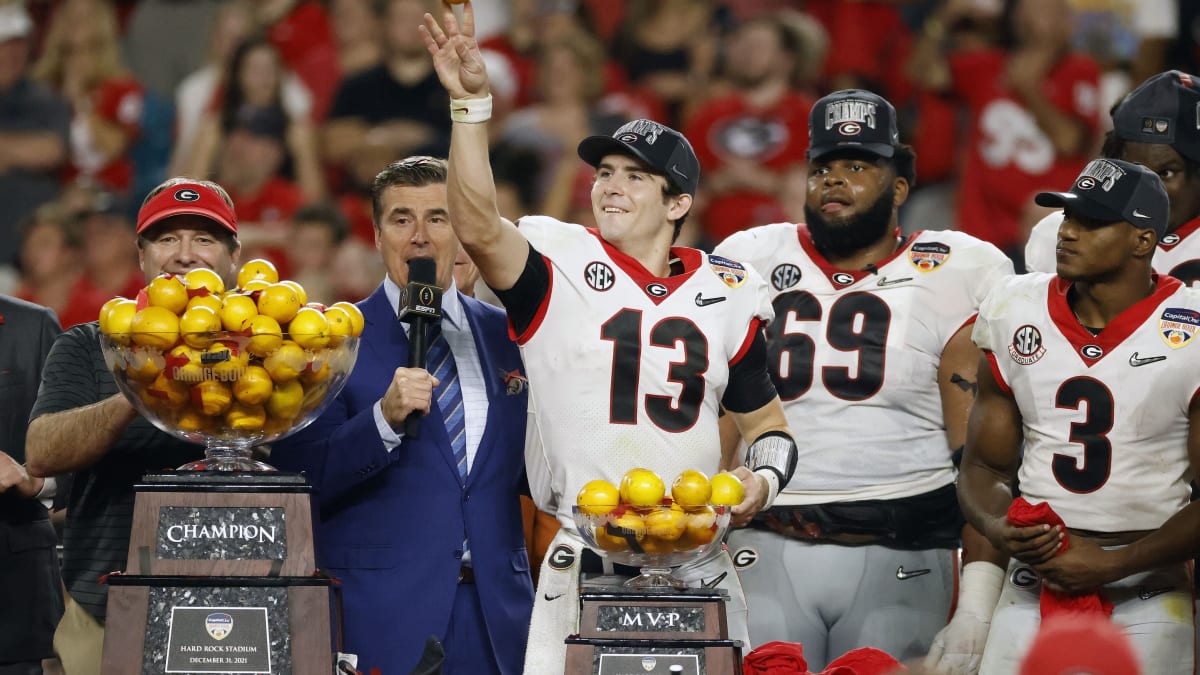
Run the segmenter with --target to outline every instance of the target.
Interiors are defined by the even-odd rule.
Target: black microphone
[[[399,320],[410,324],[408,358],[409,368],[426,368],[429,348],[428,333],[429,327],[441,319],[441,305],[442,289],[437,286],[436,263],[432,258],[415,258],[408,261],[409,273],[409,282],[401,291],[398,316]],[[405,436],[414,439],[418,437],[421,415],[420,411],[412,411],[405,422]]]

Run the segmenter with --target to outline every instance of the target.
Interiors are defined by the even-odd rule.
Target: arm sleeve
[[[533,323],[547,298],[550,285],[550,272],[547,260],[530,244],[525,268],[512,288],[505,290],[492,289],[503,304],[508,313],[509,321],[515,335],[522,335]]]
[[[729,383],[722,400],[722,405],[731,412],[742,413],[754,411],[764,406],[778,395],[767,371],[766,362],[767,351],[765,339],[761,330],[756,332],[750,347],[742,358],[730,367]]]

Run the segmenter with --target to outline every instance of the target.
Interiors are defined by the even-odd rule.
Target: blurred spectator
[[[334,285],[334,299],[356,302],[369,296],[385,276],[381,258],[373,246],[369,246],[355,238],[349,238],[338,250],[332,263],[331,278]]]
[[[239,220],[239,235],[244,259],[264,257],[275,263],[284,278],[291,274],[285,251],[290,232],[289,220],[305,201],[304,194],[296,184],[279,175],[286,156],[285,137],[288,121],[278,107],[262,107],[243,105],[240,112],[233,121],[221,150],[214,180],[226,189],[233,201]]]
[[[288,103],[285,86],[287,71],[274,47],[263,38],[251,37],[236,48],[227,68],[223,85],[216,93],[216,97],[203,117],[192,149],[180,156],[180,163],[172,173],[205,178],[211,177],[233,130],[250,118],[264,119],[266,114],[282,127],[281,133],[284,155],[276,172],[294,178],[307,200],[320,199],[324,194],[324,183],[317,154],[316,131],[303,106]]]
[[[82,278],[83,242],[80,224],[57,203],[49,203],[38,208],[29,218],[24,228],[20,252],[20,285],[14,295],[18,298],[53,309],[64,327],[95,320],[98,316],[73,293],[78,281]]]
[[[335,294],[332,276],[332,265],[338,250],[347,237],[348,227],[345,218],[337,208],[323,203],[303,207],[294,213],[287,243],[287,257],[291,272],[289,277],[305,287],[309,301],[331,304],[340,299]]]
[[[834,48],[829,51],[824,74],[828,89],[863,88],[884,96],[899,107],[905,104],[912,90],[904,69],[912,47],[912,35],[900,12],[899,3],[894,0],[825,0],[805,3],[805,11],[813,15],[824,27]]]
[[[71,292],[76,303],[86,310],[87,321],[95,320],[103,303],[116,296],[134,299],[145,284],[144,275],[139,266],[136,251],[136,239],[129,200],[108,192],[91,192],[87,203],[76,215],[82,230],[84,273]]]
[[[515,223],[523,216],[538,212],[538,194],[533,182],[528,177],[540,175],[542,171],[542,165],[538,155],[534,151],[501,142],[494,145],[491,150],[491,165],[496,188],[498,209],[501,216]]]
[[[1072,183],[1086,161],[1098,130],[1097,88],[1100,69],[1091,58],[1071,51],[1072,11],[1066,0],[1015,0],[1004,23],[1011,48],[960,48],[942,43],[947,29],[974,11],[977,0],[950,0],[928,19],[909,71],[926,88],[946,91],[967,104],[971,118],[958,193],[958,225],[961,230],[997,245],[1016,261],[1021,271],[1022,247],[1031,227],[1045,213],[1032,205],[1032,194],[1041,190]]]
[[[609,135],[626,120],[621,116],[602,113],[594,106],[604,92],[602,68],[606,59],[602,46],[587,34],[579,32],[550,39],[539,48],[536,68],[538,101],[509,115],[499,139],[512,147],[531,150],[538,154],[543,171],[537,186],[538,193],[535,203],[541,203],[557,180],[573,184],[576,174],[584,170],[589,176],[594,172],[577,158],[576,147],[584,137],[595,134]],[[566,203],[556,203],[537,211],[559,218],[565,218]],[[533,181],[532,175],[523,179]]]
[[[71,104],[73,114],[70,131],[70,165],[66,180],[80,178],[117,192],[127,192],[132,184],[134,167],[128,153],[133,141],[139,136],[143,104],[143,88],[129,73],[121,58],[116,14],[112,3],[105,0],[65,0],[53,14],[42,53],[33,70],[33,76],[62,94]]]
[[[779,198],[785,172],[795,164],[803,164],[808,142],[808,116],[815,99],[791,87],[800,64],[799,37],[774,16],[767,15],[744,23],[727,37],[723,50],[725,75],[733,90],[698,107],[684,131],[693,144],[702,167],[707,205],[703,211],[704,233],[713,244],[749,226],[785,220]]]
[[[415,154],[447,156],[450,123],[448,97],[438,81],[418,28],[422,23],[422,15],[433,6],[425,0],[384,0],[382,17],[384,62],[344,81],[338,92],[324,132],[324,149],[328,161],[345,169],[352,184],[359,187],[369,186],[378,168],[399,157]]]
[[[1021,666],[1020,675],[1063,675],[1067,674],[1106,675],[1138,675],[1142,672],[1130,641],[1123,631],[1106,617],[1098,614],[1072,613],[1047,619],[1040,628]]]
[[[246,0],[226,0],[218,10],[209,42],[207,64],[189,75],[181,82],[175,94],[176,114],[175,155],[172,159],[172,174],[178,175],[186,163],[205,112],[212,110],[219,91],[224,87],[224,80],[236,50],[253,32],[253,15]],[[289,70],[284,70],[279,101],[290,116],[296,119],[311,120],[312,95],[296,75]]]
[[[657,121],[679,128],[688,115],[688,100],[704,88],[713,69],[717,46],[719,18],[715,0],[629,0],[621,28],[615,40],[614,50],[617,60],[624,68],[632,84],[647,88],[666,106],[666,118]]]
[[[255,0],[256,18],[259,27],[266,32],[267,39],[275,46],[287,67],[299,77],[313,96],[313,120],[319,122],[325,119],[341,79],[339,71],[337,49],[332,26],[322,4],[314,0]]]
[[[336,40],[340,72],[343,78],[349,78],[379,64],[383,57],[380,41],[380,21],[373,7],[375,0],[330,0],[330,17]]]
[[[124,53],[135,76],[149,92],[163,100],[169,101],[181,81],[205,62],[206,43],[213,29],[220,5],[219,0],[190,0],[184,3],[173,0],[138,0],[133,6],[124,30]]]
[[[53,199],[59,190],[56,173],[67,157],[70,111],[65,101],[47,87],[28,78],[27,71],[33,24],[21,3],[0,4],[0,269],[10,266],[16,259],[19,243],[18,224],[38,206]]]

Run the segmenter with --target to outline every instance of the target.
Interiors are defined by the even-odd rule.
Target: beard
[[[807,227],[818,251],[827,259],[833,259],[846,257],[875,243],[892,232],[891,224],[894,210],[895,187],[893,186],[884,191],[867,210],[855,216],[826,218],[805,204],[804,209]]]

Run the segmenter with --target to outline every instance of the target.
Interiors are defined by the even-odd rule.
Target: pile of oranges
[[[269,435],[287,430],[322,402],[332,375],[344,375],[353,364],[353,350],[340,349],[348,339],[360,336],[365,321],[361,312],[353,303],[339,302],[328,307],[307,301],[305,290],[293,280],[280,281],[275,266],[265,259],[250,260],[238,271],[237,288],[226,290],[222,278],[210,269],[195,269],[183,275],[163,274],[152,279],[135,300],[117,297],[101,306],[98,327],[112,345],[107,357],[116,377],[138,396],[150,414],[182,431],[231,435]]]
[[[643,468],[633,468],[623,476],[618,487],[605,480],[593,480],[584,485],[576,497],[577,512],[584,516],[592,529],[596,545],[604,551],[661,554],[693,550],[712,543],[718,531],[717,512],[741,503],[745,495],[741,480],[731,473],[721,472],[710,478],[699,470],[685,470],[674,480],[668,498],[664,481],[653,471]]]

